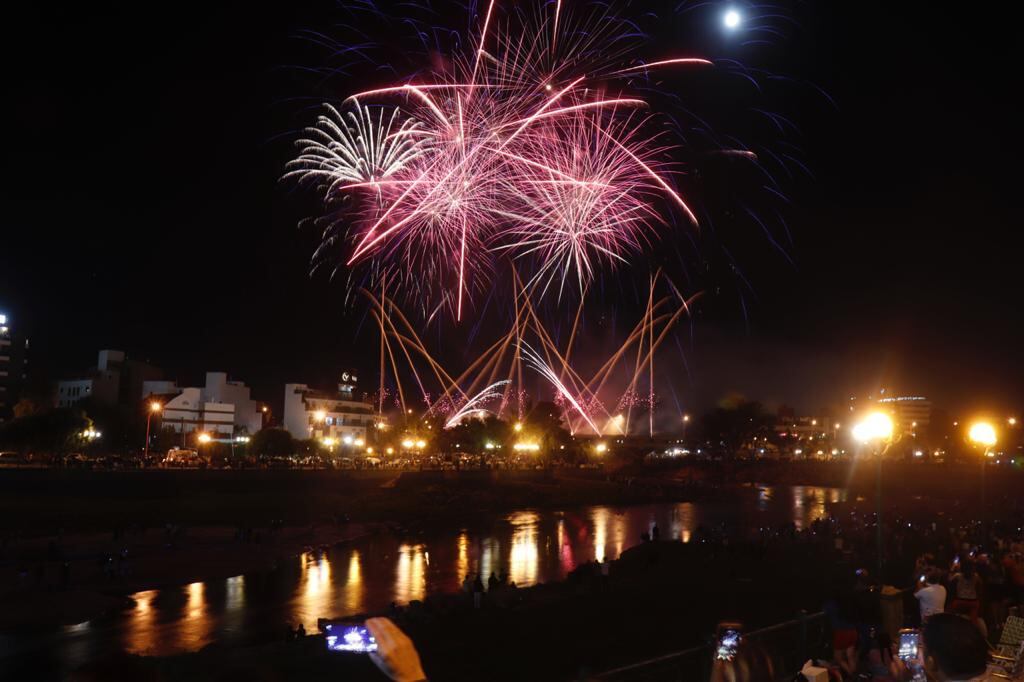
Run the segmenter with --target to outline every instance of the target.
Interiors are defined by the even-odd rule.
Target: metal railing
[[[827,656],[828,648],[825,612],[808,613],[802,612],[797,618],[744,633],[744,637],[747,641],[756,643],[772,658],[776,672],[780,674],[780,679],[791,679],[809,658]],[[713,657],[713,643],[708,643],[606,671],[597,675],[592,679],[611,682],[695,682],[709,679]]]

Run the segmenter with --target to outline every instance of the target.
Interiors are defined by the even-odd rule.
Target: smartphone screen
[[[740,631],[733,629],[726,629],[722,634],[719,639],[716,651],[716,657],[720,660],[726,660],[731,661],[735,656],[741,638]]]
[[[918,652],[919,632],[915,630],[905,630],[900,632],[898,653],[898,657],[905,662],[918,659]]]
[[[356,653],[367,653],[377,651],[378,647],[374,638],[363,624],[352,624],[332,623],[325,626],[327,648],[332,651]]]

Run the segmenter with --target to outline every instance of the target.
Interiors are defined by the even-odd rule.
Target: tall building
[[[139,398],[144,382],[159,379],[163,372],[146,362],[127,358],[124,351],[105,349],[98,352],[96,367],[84,372],[79,377],[58,381],[57,386],[56,401],[58,407],[68,407],[86,398],[93,398],[96,402],[111,406],[116,405],[133,406]]]
[[[13,416],[13,409],[20,397],[27,378],[27,370],[29,341],[18,331],[10,317],[4,312],[0,310],[0,423],[9,419]]]
[[[250,398],[250,388],[240,381],[229,380],[225,372],[207,372],[205,385],[201,387],[178,388],[174,382],[162,381],[148,381],[143,384],[140,397],[145,398],[160,396],[164,398],[161,414],[162,426],[172,428],[178,433],[189,433],[193,431],[205,431],[216,437],[229,437],[236,433],[254,433],[262,427],[262,415],[259,405]]]
[[[932,402],[923,396],[892,396],[879,399],[878,402],[881,407],[891,409],[893,413],[893,419],[898,430],[903,433],[912,433],[926,429],[930,422],[932,409]]]
[[[356,400],[354,396],[357,380],[353,374],[347,372],[342,375],[337,391],[317,391],[304,384],[285,384],[283,425],[295,439],[330,438],[340,441],[367,437],[369,428],[379,421],[372,404]]]

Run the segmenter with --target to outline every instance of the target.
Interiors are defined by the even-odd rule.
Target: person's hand
[[[411,640],[388,618],[380,617],[367,620],[366,627],[377,642],[378,650],[370,653],[370,657],[383,673],[396,682],[425,682],[427,678],[422,668],[418,654]]]

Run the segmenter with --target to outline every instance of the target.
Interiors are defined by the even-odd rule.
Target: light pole
[[[151,419],[153,415],[161,411],[162,405],[156,401],[152,401],[149,405],[147,416],[146,439],[144,449],[144,459],[148,459],[148,452],[150,440],[150,429]]]
[[[987,422],[980,421],[971,425],[968,433],[968,437],[971,442],[979,446],[983,447],[983,451],[981,461],[981,513],[985,513],[986,494],[985,485],[985,474],[987,463],[987,459],[992,456],[991,449],[997,442],[997,437],[995,429],[993,425]]]
[[[888,415],[882,412],[872,412],[852,428],[852,434],[855,440],[863,445],[883,443],[887,445],[892,440],[894,427],[892,420]],[[882,579],[882,570],[884,559],[882,521],[882,458],[883,450],[876,453],[876,538],[878,559],[877,563],[878,579]]]

